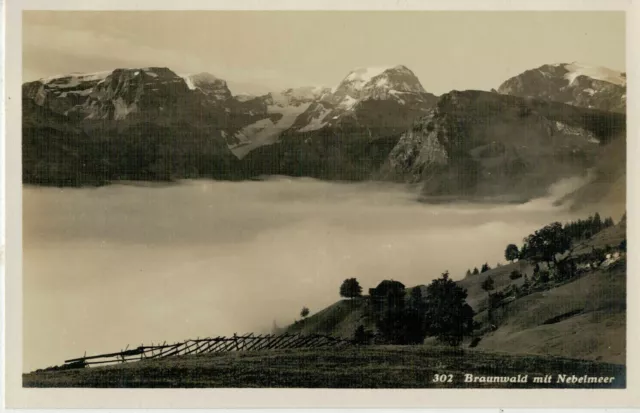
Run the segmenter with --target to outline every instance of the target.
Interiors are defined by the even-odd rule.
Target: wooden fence
[[[133,349],[127,349],[117,352],[76,358],[65,361],[63,368],[80,368],[92,365],[112,364],[177,356],[237,351],[254,351],[280,349],[335,347],[341,347],[354,344],[352,340],[323,335],[306,335],[283,333],[285,334],[249,335],[226,337],[222,336],[191,340],[170,344],[153,345],[148,346],[142,345]]]

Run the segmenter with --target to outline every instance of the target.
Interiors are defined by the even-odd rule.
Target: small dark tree
[[[541,283],[548,283],[550,280],[550,272],[547,270],[542,270],[538,272],[538,281]]]
[[[517,246],[514,244],[510,244],[506,247],[505,254],[505,258],[509,261],[513,262],[517,259],[519,258],[520,253]]]
[[[567,280],[573,278],[577,275],[577,266],[574,259],[567,259],[561,260],[558,264],[556,274],[556,278],[560,281]]]
[[[472,273],[474,275],[478,275],[479,273],[479,271],[477,267],[474,267],[474,269]]]
[[[491,291],[495,289],[495,285],[494,280],[490,277],[492,276],[488,276],[481,284],[481,288],[488,293],[488,301],[487,299],[488,307],[488,317],[490,322],[493,323],[492,301],[491,298]]]
[[[518,259],[523,260],[521,259],[526,259],[530,258],[530,252],[528,248],[528,246],[525,241],[519,252],[519,254]]]
[[[276,320],[273,320],[271,333],[274,334],[279,334],[281,330],[281,328],[277,325]]]
[[[303,319],[307,317],[308,316],[310,311],[307,307],[303,307],[300,313],[300,315]]]
[[[593,247],[590,256],[591,261],[595,263],[595,264],[599,266],[602,262],[606,260],[606,254],[604,250],[605,249],[601,249]]]
[[[473,328],[473,318],[474,314],[472,309],[466,302],[467,294],[466,290],[458,286],[454,281],[450,280],[448,272],[444,272],[442,277],[433,281],[427,288],[425,315],[425,321],[426,331],[428,335],[437,337],[441,341],[445,342],[452,345],[459,345],[465,335],[470,334]]]
[[[626,239],[625,239],[621,241],[618,247],[622,252],[626,252]]]
[[[369,344],[371,340],[372,336],[371,332],[366,330],[365,329],[363,325],[359,325],[356,329],[354,333],[354,342],[357,344],[362,345]]]
[[[513,270],[510,274],[509,278],[512,280],[518,279],[522,277],[522,273],[519,273],[521,272],[517,270]]]
[[[603,223],[599,214],[599,213],[596,212],[593,218],[592,225],[592,231],[594,234],[600,231],[603,227]]]
[[[344,280],[340,288],[340,296],[347,298],[353,298],[360,297],[362,292],[362,288],[356,278],[351,278]]]
[[[470,269],[469,268],[466,272],[465,277],[466,278],[470,276],[472,274]]]
[[[481,287],[484,291],[485,291],[490,294],[491,291],[495,289],[495,283],[491,276],[489,276],[482,282]]]
[[[481,269],[481,273],[483,273],[490,270],[491,269],[488,264],[489,263],[484,263],[486,264],[483,264]]]

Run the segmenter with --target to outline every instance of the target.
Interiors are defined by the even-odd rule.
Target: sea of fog
[[[365,291],[390,277],[408,286],[426,284],[448,269],[456,280],[463,277],[466,270],[487,262],[492,266],[504,261],[503,252],[508,242],[518,243],[533,230],[552,221],[570,219],[569,211],[553,206],[553,201],[578,183],[568,180],[551,188],[551,196],[524,204],[452,203],[433,205],[417,202],[418,194],[400,185],[330,183],[308,179],[275,178],[267,181],[234,182],[186,181],[170,185],[122,184],[86,189],[23,187],[24,275],[24,372],[46,367],[77,356],[116,351],[129,346],[245,332],[268,332],[275,320],[281,327],[295,320],[304,305],[313,313],[339,300],[339,287],[344,278],[357,277]]]

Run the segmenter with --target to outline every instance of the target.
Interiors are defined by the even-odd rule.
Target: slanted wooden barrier
[[[63,367],[70,368],[80,368],[93,365],[113,364],[138,361],[146,359],[155,359],[178,356],[216,353],[220,352],[247,351],[261,351],[281,349],[332,347],[336,348],[355,344],[352,340],[317,334],[307,335],[285,333],[281,334],[256,335],[251,334],[239,336],[235,334],[231,337],[218,336],[213,338],[193,339],[171,344],[152,345],[148,346],[141,345],[133,349],[126,348],[118,352],[82,357],[66,360]]]

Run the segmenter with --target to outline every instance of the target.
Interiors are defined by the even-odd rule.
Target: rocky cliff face
[[[589,110],[552,102],[520,98],[479,91],[455,91],[442,96],[433,110],[419,120],[402,135],[381,169],[380,178],[406,182],[421,182],[426,195],[463,195],[478,196],[507,194],[524,198],[542,195],[550,184],[561,178],[584,173],[594,165],[603,148],[612,140],[624,139],[625,115]]]
[[[570,104],[581,107],[625,113],[626,109],[626,74],[606,68],[589,66],[573,62],[569,64],[544,65],[538,68],[526,71],[505,81],[498,89],[499,93],[523,97],[531,97]]]

